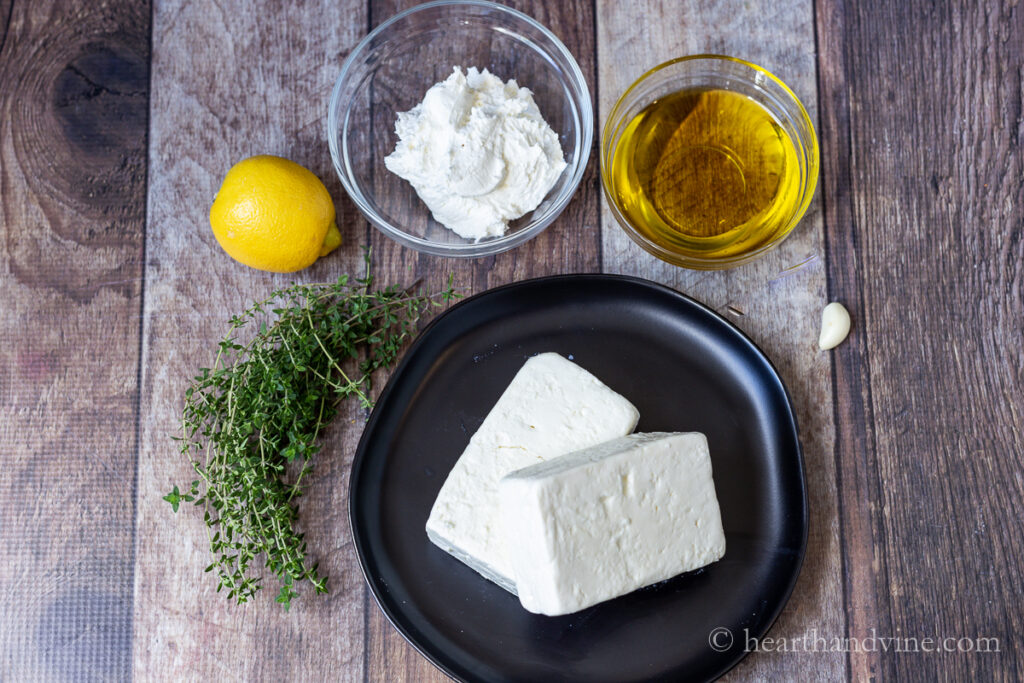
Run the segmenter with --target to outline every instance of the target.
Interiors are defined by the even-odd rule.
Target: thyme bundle
[[[295,527],[303,481],[311,470],[309,461],[320,449],[317,439],[343,399],[355,397],[363,408],[371,408],[372,372],[393,365],[423,312],[455,297],[450,278],[447,289],[433,295],[392,286],[374,291],[367,252],[367,276],[352,281],[344,275],[335,283],[294,285],[275,291],[230,320],[230,327],[211,368],[202,368],[186,391],[179,442],[181,451],[189,459],[198,476],[183,493],[176,485],[165,498],[176,513],[182,500],[202,508],[214,561],[205,569],[219,577],[218,590],[227,589],[227,597],[244,604],[261,589],[263,579],[252,562],[262,556],[266,570],[281,581],[276,600],[288,609],[301,581],[308,581],[315,593],[327,593],[327,579],[307,557],[307,543]],[[254,325],[258,329],[250,342],[238,343],[237,333]]]

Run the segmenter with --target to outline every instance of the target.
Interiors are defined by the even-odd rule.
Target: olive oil
[[[788,231],[801,202],[800,171],[794,142],[772,114],[757,101],[738,93],[719,89],[679,91],[657,99],[635,116],[625,129],[613,154],[611,179],[618,206],[635,228],[667,250],[693,258],[731,260],[758,249]]]

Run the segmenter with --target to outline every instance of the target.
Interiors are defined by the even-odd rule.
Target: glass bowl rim
[[[817,132],[812,121],[801,100],[788,85],[768,69],[744,59],[715,53],[703,53],[679,57],[660,63],[644,72],[630,84],[611,108],[603,126],[599,159],[602,188],[607,199],[614,218],[627,235],[642,248],[658,258],[673,265],[700,270],[714,270],[727,269],[753,261],[785,241],[804,217],[816,191],[819,178],[820,153]],[[794,213],[789,228],[774,240],[752,251],[737,256],[718,259],[708,259],[679,254],[648,239],[626,220],[614,199],[614,190],[611,186],[610,160],[607,156],[612,134],[612,122],[616,120],[631,94],[656,74],[677,64],[695,61],[722,62],[738,64],[767,77],[782,89],[796,109],[800,121],[807,127],[809,143],[806,163],[800,166],[807,177],[806,187],[801,203]]]
[[[593,143],[595,129],[594,110],[590,91],[583,73],[573,54],[552,31],[535,19],[518,10],[486,0],[433,0],[406,9],[385,20],[364,36],[355,46],[343,62],[329,101],[327,123],[328,142],[333,166],[346,192],[367,220],[391,238],[408,247],[433,255],[471,258],[497,254],[522,244],[546,229],[559,216],[575,194],[586,171]],[[350,161],[347,152],[347,145],[343,140],[340,150],[338,139],[343,137],[340,118],[341,110],[349,111],[341,101],[341,91],[358,59],[367,53],[368,46],[388,28],[414,14],[439,7],[472,7],[497,11],[525,24],[538,31],[551,43],[553,50],[543,49],[531,42],[533,50],[538,51],[549,64],[551,53],[560,55],[568,67],[565,71],[571,88],[579,89],[579,97],[569,97],[576,129],[574,137],[578,139],[578,152],[572,165],[572,174],[563,188],[552,200],[544,213],[514,232],[487,241],[444,244],[413,235],[387,220],[371,206],[349,169]]]

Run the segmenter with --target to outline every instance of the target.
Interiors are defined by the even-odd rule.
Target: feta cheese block
[[[515,594],[509,557],[499,521],[498,482],[506,474],[566,453],[589,447],[632,432],[640,416],[634,406],[581,367],[555,353],[545,353],[528,359],[488,414],[449,474],[439,493],[428,518],[426,530],[431,541],[493,582]]]
[[[706,437],[697,432],[634,434],[509,473],[499,484],[502,525],[510,551],[511,571],[522,605],[531,612],[554,616],[571,613],[717,561],[725,554],[725,540]]]

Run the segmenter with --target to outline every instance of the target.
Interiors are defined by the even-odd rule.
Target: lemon
[[[305,268],[340,245],[341,236],[335,223],[336,213],[331,197],[321,181],[309,170],[287,159],[267,154],[244,159],[233,166],[226,175],[210,210],[210,224],[218,243],[233,259],[256,269],[275,272],[293,272]]]

